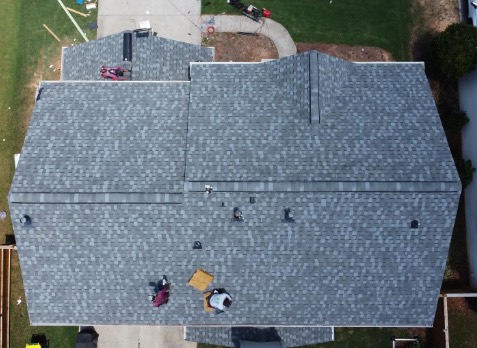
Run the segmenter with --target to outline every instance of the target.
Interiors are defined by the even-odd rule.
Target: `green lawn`
[[[449,333],[450,347],[455,348],[475,348],[477,344],[477,298],[467,300],[470,305],[461,307],[452,306],[452,301],[457,302],[462,300],[449,299]]]
[[[7,197],[14,170],[13,154],[21,151],[33,104],[34,94],[39,80],[59,79],[60,55],[62,46],[83,42],[83,39],[56,0],[4,0],[0,13],[0,58],[2,62],[2,76],[0,86],[0,210],[8,210]],[[15,348],[24,348],[33,333],[45,333],[50,340],[50,348],[61,348],[74,347],[75,334],[78,327],[30,327],[20,269],[15,251],[12,255],[11,309],[10,318],[10,347]],[[87,24],[96,20],[96,12],[93,17],[86,18],[72,14],[91,40],[97,33],[87,30]],[[5,235],[12,234],[11,220],[0,221],[0,244],[5,243]],[[64,0],[65,5],[85,12],[84,7],[77,6],[74,0]],[[43,27],[44,23],[62,40],[59,44]],[[21,297],[24,302],[17,307],[16,300]]]
[[[399,61],[409,60],[409,49],[410,31],[412,19],[411,14],[411,2],[407,0],[389,0],[384,2],[380,0],[334,0],[330,4],[330,0],[255,0],[251,2],[258,8],[268,8],[272,14],[272,18],[286,27],[295,42],[317,42],[356,45],[377,46],[391,52],[394,58]],[[239,13],[224,0],[202,0],[202,14],[219,14],[223,13],[234,14]]]

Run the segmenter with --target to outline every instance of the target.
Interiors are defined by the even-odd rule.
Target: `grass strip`
[[[292,1],[286,0],[253,0],[253,5],[259,8],[266,8],[271,11],[272,18],[286,27],[295,42],[344,44],[381,47],[391,53],[396,60],[401,61],[409,60],[409,44],[412,19],[411,12],[411,4],[409,0],[389,0],[385,2],[378,0],[296,0]],[[224,0],[202,0],[202,14],[241,14]],[[244,2],[245,6],[250,3]]]
[[[39,81],[59,79],[60,73],[61,47],[84,42],[82,37],[56,0],[5,0],[0,12],[0,55],[2,62],[2,82],[0,86],[0,210],[8,210],[7,197],[14,171],[13,153],[20,153],[34,104],[34,97]],[[30,340],[32,334],[44,333],[50,341],[50,348],[73,347],[78,327],[36,327],[30,326],[19,262],[17,252],[12,253],[10,320],[10,347],[15,348],[23,348]],[[96,37],[96,33],[87,29],[87,24],[96,21],[97,12],[90,17],[74,16],[78,23],[92,40]],[[10,217],[0,223],[0,243],[4,243],[6,235],[13,233]],[[66,6],[84,12],[84,6],[78,6],[74,0],[64,0]],[[61,39],[60,43],[43,27],[44,23]],[[21,304],[17,305],[18,298],[22,300]]]

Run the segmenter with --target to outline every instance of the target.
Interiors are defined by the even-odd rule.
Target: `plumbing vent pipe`
[[[32,224],[32,220],[29,215],[24,214],[20,219],[20,223],[25,226],[30,226]]]
[[[127,61],[131,62],[132,60],[132,32],[125,32],[123,35],[123,61]]]

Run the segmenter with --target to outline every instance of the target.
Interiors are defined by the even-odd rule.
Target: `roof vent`
[[[225,207],[225,202],[222,201],[221,204],[222,207]]]
[[[193,248],[193,249],[198,250],[202,249],[202,246],[200,241],[194,241]]]
[[[239,222],[243,221],[243,217],[242,212],[239,207],[235,207],[233,211],[233,221],[235,221]]]
[[[32,220],[29,215],[24,214],[20,219],[20,223],[25,226],[30,226],[32,224]]]
[[[290,208],[285,208],[284,211],[285,215],[284,222],[293,223],[295,222],[292,211]]]
[[[250,198],[250,203],[254,204],[255,202],[256,204],[256,197],[252,196]]]
[[[213,186],[209,185],[205,185],[205,191],[208,193],[212,193],[213,191]]]
[[[419,228],[419,221],[417,219],[413,219],[415,220],[412,220],[410,226],[412,229],[416,229]]]

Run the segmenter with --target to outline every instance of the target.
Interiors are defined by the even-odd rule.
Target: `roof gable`
[[[197,61],[213,61],[214,49],[154,36],[143,37],[132,35],[131,49],[132,55],[132,80],[137,81],[189,81],[189,63]],[[78,45],[64,48],[62,60],[62,80],[89,81],[100,81],[100,69],[102,65],[111,66],[121,65],[123,61],[123,33],[116,34]]]

